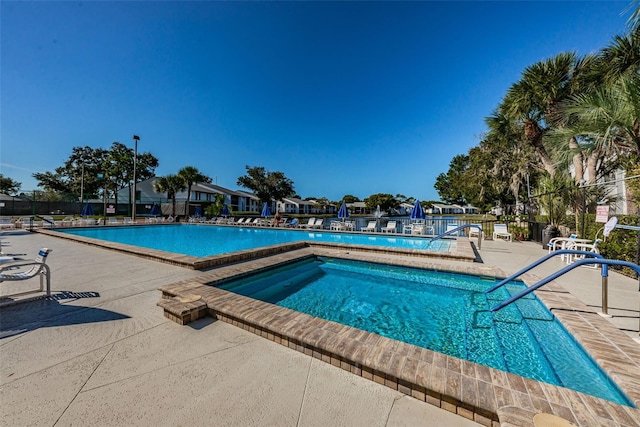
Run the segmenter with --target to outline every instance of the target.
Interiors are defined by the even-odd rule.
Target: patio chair
[[[481,225],[479,224],[471,224],[471,226],[468,231],[468,236],[469,238],[476,237],[484,238],[484,232],[481,231]]]
[[[601,253],[600,252],[597,246],[601,239],[597,239],[591,243],[586,243],[583,241],[575,241],[567,243],[566,248],[571,249],[591,252],[597,254]],[[577,260],[586,258],[586,255],[578,254],[566,254],[566,263],[571,264]],[[597,264],[593,264],[589,265],[585,265],[585,267],[597,268],[600,266]]]
[[[322,229],[324,224],[324,218],[318,218],[314,221],[316,222],[310,227],[308,228],[317,229]]]
[[[388,221],[385,227],[381,228],[381,231],[384,233],[396,233],[397,231],[397,222],[395,221]]]
[[[502,238],[510,242],[512,241],[512,234],[508,231],[507,226],[506,224],[494,224],[493,241],[498,240],[496,239]]]
[[[310,218],[309,218],[308,222],[305,224],[300,227],[307,228],[313,228],[313,227],[315,224],[316,218],[314,217]]]
[[[377,230],[377,221],[373,220],[374,221],[369,221],[366,227],[361,228],[360,231],[365,232],[376,232]]]
[[[450,231],[454,230],[460,226],[456,223],[449,223],[446,228],[446,232],[450,232]],[[450,234],[450,235],[454,236],[459,236],[460,234],[460,230],[459,230]]]
[[[293,218],[290,223],[286,225],[287,227],[294,228],[298,228],[299,226],[299,221],[297,218]]]
[[[46,279],[46,295],[50,297],[50,270],[46,263],[47,255],[53,250],[48,248],[42,248],[35,259],[31,261],[17,261],[4,264],[0,266],[0,283],[6,281],[18,281],[27,280],[37,276],[40,278],[40,287],[39,292],[43,291],[43,279]],[[11,295],[20,295],[33,292],[35,291],[27,291]]]

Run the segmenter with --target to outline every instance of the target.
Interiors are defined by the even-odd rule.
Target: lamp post
[[[132,220],[134,224],[136,220],[136,178],[137,156],[137,148],[140,137],[136,135],[133,135],[134,145],[135,143],[134,158],[133,181],[133,190],[132,213]]]
[[[582,196],[581,194],[582,202],[582,217],[581,232],[580,236],[581,238],[585,238],[585,226],[586,206],[585,187],[586,181],[582,178],[579,182],[582,189]]]

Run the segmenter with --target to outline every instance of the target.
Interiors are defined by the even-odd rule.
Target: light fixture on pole
[[[582,190],[581,198],[582,200],[582,217],[581,232],[580,236],[581,238],[585,238],[585,227],[586,205],[586,201],[585,188],[586,180],[582,179],[578,182]]]
[[[133,190],[132,213],[132,220],[134,224],[136,220],[136,178],[137,156],[137,148],[140,137],[136,135],[133,135],[133,139],[135,144],[134,157],[133,180]]]

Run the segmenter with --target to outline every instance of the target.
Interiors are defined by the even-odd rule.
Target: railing
[[[543,257],[503,280],[489,289],[484,292],[489,293],[494,291],[510,282],[514,280],[523,274],[529,271],[548,260],[558,255],[571,254],[590,256],[597,258],[604,259],[603,255],[593,252],[569,249],[563,249],[554,251]]]
[[[55,222],[52,220],[48,218],[43,217],[38,215],[35,215],[33,216],[43,221],[43,226],[44,228],[44,224],[49,224],[50,228],[54,228],[55,226]]]
[[[594,264],[602,266],[601,274],[602,276],[602,315],[608,316],[608,265],[625,266],[634,270],[640,274],[640,266],[636,264],[626,261],[605,259],[597,257],[598,258],[584,259],[578,260],[545,278],[534,285],[527,288],[491,308],[490,311],[496,311],[512,303],[570,271],[580,266]],[[596,255],[596,254],[588,252],[589,255]],[[577,252],[587,252],[585,251],[574,251]]]
[[[464,224],[451,229],[444,232],[436,236],[429,239],[430,240],[437,240],[442,238],[448,236],[455,234],[457,235],[459,231],[460,231],[466,228],[474,228],[478,229],[478,249],[481,249],[482,239],[483,235],[483,231],[482,227],[478,224]]]

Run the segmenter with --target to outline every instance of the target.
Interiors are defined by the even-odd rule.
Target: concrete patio
[[[166,319],[156,304],[160,298],[159,287],[198,276],[200,272],[35,233],[15,232],[3,234],[3,252],[25,254],[32,259],[42,246],[54,249],[48,260],[52,270],[53,300],[36,300],[0,308],[0,400],[2,404],[1,425],[185,425],[189,424],[307,426],[321,425],[380,426],[411,426],[424,425],[471,426],[479,424],[265,339],[224,322],[206,318],[182,327]],[[637,280],[612,273],[609,284],[609,321],[632,338],[639,339],[640,300]],[[479,252],[486,266],[498,266],[508,274],[516,271],[546,254],[537,243],[484,241]],[[556,281],[589,307],[600,312],[601,297],[600,278],[597,270],[579,268]],[[559,269],[562,261],[554,259],[533,271],[538,276],[543,277]],[[453,261],[429,260],[438,263],[457,263]],[[1,290],[3,296],[8,288],[5,281]]]

